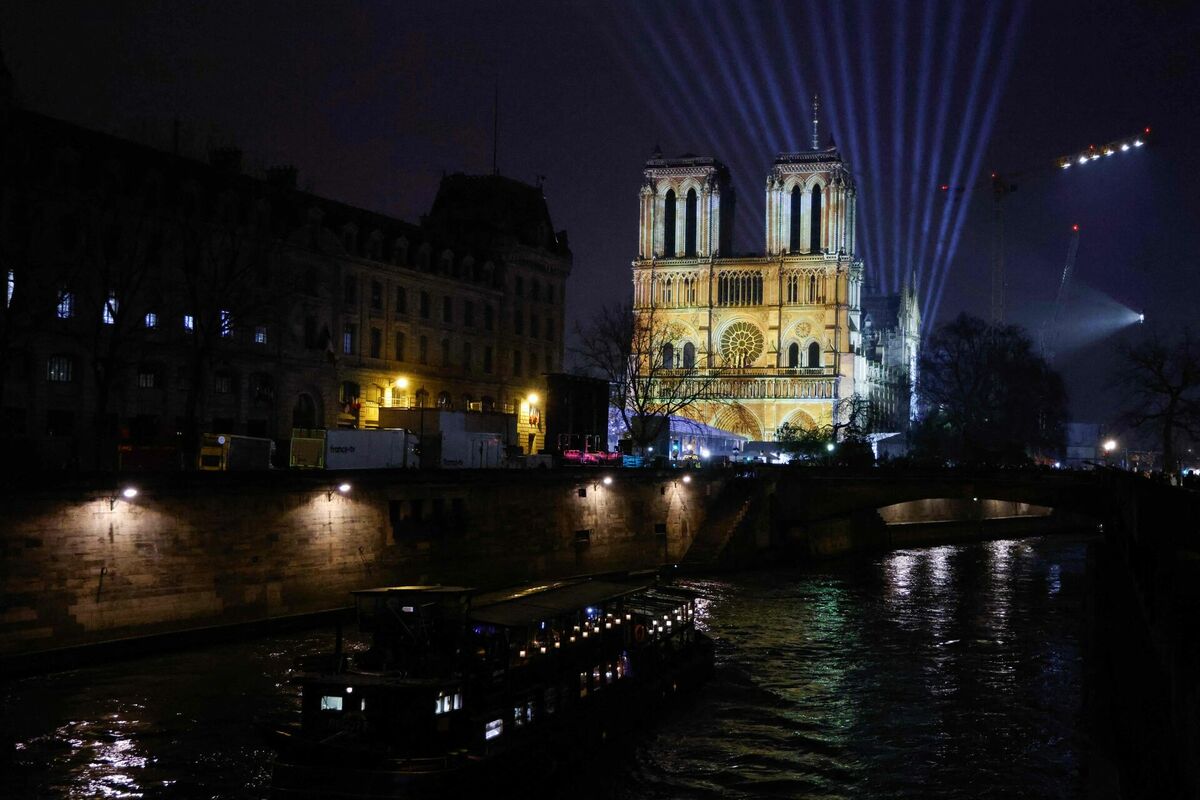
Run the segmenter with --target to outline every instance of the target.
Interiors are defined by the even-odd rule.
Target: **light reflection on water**
[[[899,551],[872,560],[749,572],[691,584],[702,593],[696,619],[718,641],[718,673],[699,695],[658,721],[652,731],[593,763],[551,796],[579,800],[595,798],[831,798],[1078,797],[1079,638],[1086,539],[1047,539],[980,543]],[[0,797],[261,798],[268,790],[271,753],[254,733],[253,719],[295,709],[295,694],[283,679],[295,656],[329,648],[333,632],[319,630],[2,683],[1,742],[10,742],[11,765],[0,762]]]

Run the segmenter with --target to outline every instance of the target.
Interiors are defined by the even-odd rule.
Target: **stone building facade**
[[[658,153],[646,163],[641,191],[639,253],[633,264],[634,313],[672,333],[654,357],[669,376],[671,368],[695,374],[708,382],[703,398],[685,411],[702,422],[758,440],[771,440],[782,425],[808,429],[833,423],[841,398],[866,397],[878,410],[879,423],[903,430],[909,416],[906,391],[919,344],[920,323],[915,293],[906,290],[903,302],[902,354],[877,330],[864,339],[864,265],[856,248],[856,188],[852,175],[833,144],[825,148],[778,155],[766,180],[765,255],[737,256],[731,250],[732,218],[725,210],[732,195],[728,170],[713,158],[663,158]]]
[[[380,406],[408,405],[516,412],[521,450],[535,452],[543,447],[545,374],[562,367],[565,285],[573,261],[564,232],[555,233],[541,189],[499,176],[445,176],[429,214],[416,225],[299,190],[293,167],[247,175],[236,150],[216,150],[204,162],[57,121],[13,104],[10,91],[0,98],[0,274],[6,283],[0,317],[0,438],[24,452],[23,463],[42,466],[107,467],[115,453],[132,445],[170,449],[206,430],[287,439],[293,428],[373,427]]]

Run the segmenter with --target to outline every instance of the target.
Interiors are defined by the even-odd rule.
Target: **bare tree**
[[[173,226],[179,252],[181,304],[191,324],[187,342],[187,390],[184,413],[184,452],[186,463],[193,463],[215,362],[223,341],[248,340],[258,326],[271,324],[276,336],[282,335],[281,317],[295,289],[283,273],[282,239],[271,232],[261,215],[256,221],[254,201],[231,190],[215,195],[212,209],[182,209]]]
[[[620,413],[623,426],[637,447],[643,448],[657,440],[668,429],[670,416],[684,414],[710,398],[712,383],[724,374],[724,368],[710,362],[709,353],[699,349],[685,353],[681,346],[683,331],[678,325],[662,319],[656,308],[637,309],[624,304],[600,309],[587,324],[576,326],[577,344],[570,349],[585,372],[609,380],[611,402]]]
[[[100,469],[111,469],[115,465],[118,436],[113,401],[127,381],[130,365],[139,355],[137,344],[146,337],[146,313],[152,309],[147,288],[149,276],[160,266],[162,242],[162,220],[149,206],[144,195],[118,196],[114,194],[93,198],[86,209],[82,248],[83,260],[88,270],[87,282],[79,288],[78,299],[83,305],[82,311],[91,322],[84,335],[89,337],[83,348],[90,353],[93,384],[93,464]]]
[[[1152,430],[1161,442],[1164,470],[1172,474],[1178,466],[1178,450],[1183,441],[1200,437],[1200,342],[1190,330],[1184,329],[1176,340],[1164,340],[1157,331],[1151,331],[1139,341],[1123,345],[1114,382],[1127,393],[1121,420],[1132,428]]]

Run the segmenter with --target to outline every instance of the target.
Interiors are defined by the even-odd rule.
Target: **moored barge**
[[[292,678],[303,690],[299,724],[272,731],[278,754],[272,784],[274,798],[361,798],[441,796],[484,780],[517,780],[533,768],[544,774],[560,760],[635,726],[665,700],[706,680],[713,666],[713,643],[695,627],[696,595],[658,582],[583,578],[533,584],[495,592],[440,585],[386,587],[353,592],[360,628],[372,638],[370,648],[352,655],[342,652],[340,637],[335,653],[302,660]]]

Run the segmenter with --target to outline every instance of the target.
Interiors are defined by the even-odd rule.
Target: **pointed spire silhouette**
[[[814,93],[813,100],[813,115],[812,122],[813,126],[812,133],[812,150],[819,150],[819,135],[818,131],[819,121],[819,101],[818,96]]]

